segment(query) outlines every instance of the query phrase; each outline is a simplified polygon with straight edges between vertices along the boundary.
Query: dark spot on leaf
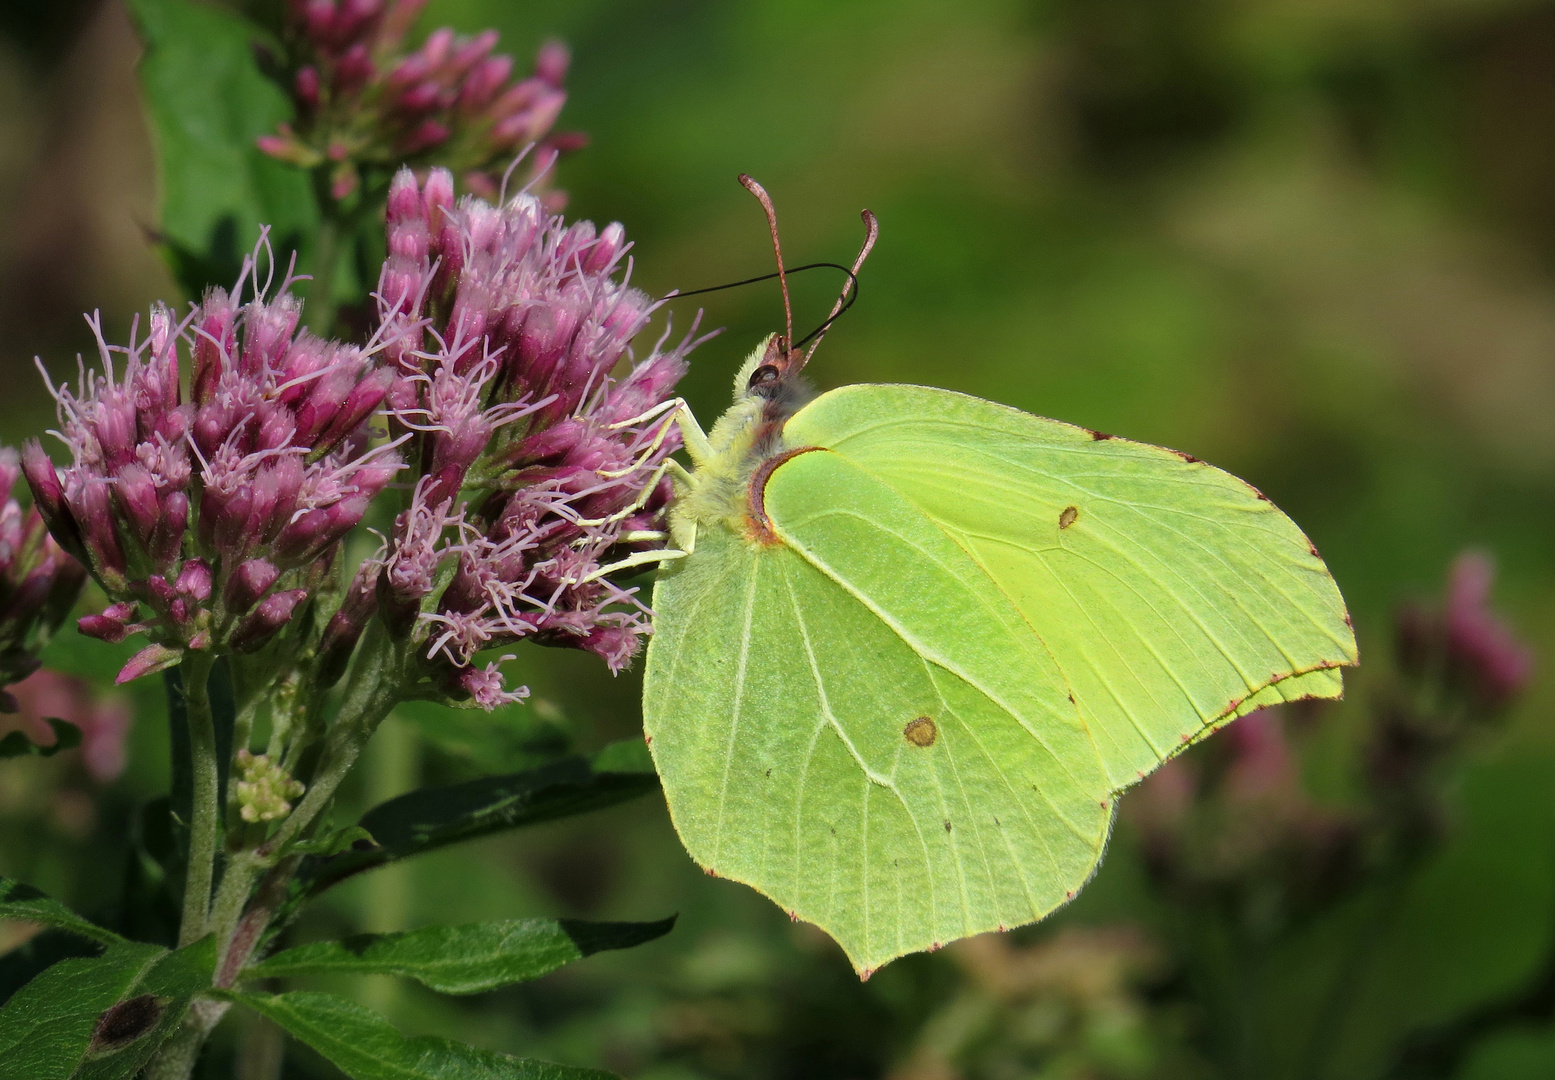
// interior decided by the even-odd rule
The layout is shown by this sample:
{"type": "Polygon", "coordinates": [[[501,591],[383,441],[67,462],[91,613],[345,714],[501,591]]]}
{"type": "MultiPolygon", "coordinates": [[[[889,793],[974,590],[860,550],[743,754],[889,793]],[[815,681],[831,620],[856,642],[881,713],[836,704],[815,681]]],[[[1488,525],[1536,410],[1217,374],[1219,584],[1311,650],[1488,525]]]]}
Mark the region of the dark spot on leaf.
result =
{"type": "Polygon", "coordinates": [[[1075,894],[1074,890],[1067,890],[1066,893],[1066,899],[1071,900],[1074,898],[1075,894]]]}
{"type": "Polygon", "coordinates": [[[1089,432],[1093,440],[1098,441],[1109,440],[1115,438],[1113,435],[1091,429],[1089,432]]]}
{"type": "Polygon", "coordinates": [[[765,777],[770,778],[772,773],[772,769],[768,768],[765,772],[765,777]]]}
{"type": "Polygon", "coordinates": [[[99,1052],[117,1050],[142,1037],[156,1026],[165,1007],[154,995],[144,994],[118,1003],[102,1014],[94,1030],[91,1049],[99,1052]]]}
{"type": "Polygon", "coordinates": [[[832,835],[836,836],[836,829],[835,827],[831,827],[830,831],[832,835]]]}
{"type": "Polygon", "coordinates": [[[1072,692],[1068,692],[1068,698],[1072,704],[1077,704],[1076,700],[1072,692]]]}
{"type": "Polygon", "coordinates": [[[1079,516],[1079,512],[1076,506],[1071,505],[1064,508],[1059,515],[1059,527],[1061,530],[1066,529],[1073,525],[1079,516]]]}
{"type": "Polygon", "coordinates": [[[927,748],[933,745],[937,738],[937,727],[932,719],[926,716],[920,716],[909,722],[903,729],[904,736],[910,743],[921,748],[927,748]]]}
{"type": "Polygon", "coordinates": [[[944,821],[944,828],[947,833],[950,833],[952,830],[952,825],[949,819],[944,821]]]}
{"type": "Polygon", "coordinates": [[[1315,558],[1321,558],[1318,550],[1309,538],[1307,542],[1308,549],[1311,555],[1315,558]]]}
{"type": "Polygon", "coordinates": [[[1182,451],[1176,450],[1169,451],[1187,463],[1197,463],[1201,460],[1192,455],[1182,451]]]}

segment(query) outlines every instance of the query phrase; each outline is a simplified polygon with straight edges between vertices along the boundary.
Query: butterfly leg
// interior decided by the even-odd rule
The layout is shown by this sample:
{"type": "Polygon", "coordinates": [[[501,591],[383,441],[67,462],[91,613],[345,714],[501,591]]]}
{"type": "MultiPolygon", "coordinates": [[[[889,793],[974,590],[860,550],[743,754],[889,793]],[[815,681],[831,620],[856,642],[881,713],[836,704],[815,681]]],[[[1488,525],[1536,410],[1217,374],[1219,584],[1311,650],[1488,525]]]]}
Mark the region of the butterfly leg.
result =
{"type": "Polygon", "coordinates": [[[575,584],[583,584],[632,567],[664,563],[685,557],[689,552],[668,548],[637,552],[613,563],[601,566],[579,580],[575,584]]]}
{"type": "Polygon", "coordinates": [[[714,456],[715,452],[707,435],[684,402],[680,402],[680,407],[675,414],[675,420],[681,431],[683,444],[694,465],[699,468],[714,456]]]}

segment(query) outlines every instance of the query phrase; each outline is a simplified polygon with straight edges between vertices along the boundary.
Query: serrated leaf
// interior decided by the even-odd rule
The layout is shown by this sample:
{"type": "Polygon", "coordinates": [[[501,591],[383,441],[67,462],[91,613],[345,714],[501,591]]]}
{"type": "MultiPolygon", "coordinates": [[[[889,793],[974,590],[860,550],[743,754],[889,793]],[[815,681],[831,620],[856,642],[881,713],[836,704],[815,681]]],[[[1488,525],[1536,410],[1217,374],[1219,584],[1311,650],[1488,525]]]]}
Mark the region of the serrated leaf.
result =
{"type": "Polygon", "coordinates": [[[434,1037],[404,1038],[387,1020],[365,1008],[333,995],[305,992],[276,995],[233,993],[224,995],[264,1015],[321,1054],[353,1080],[605,1080],[613,1074],[509,1056],[434,1037]]]}
{"type": "Polygon", "coordinates": [[[103,944],[111,944],[125,940],[117,934],[88,921],[36,888],[10,878],[0,877],[0,918],[24,920],[43,924],[58,929],[67,931],[103,944]]]}
{"type": "Polygon", "coordinates": [[[327,859],[307,859],[299,876],[302,896],[313,896],[351,875],[400,859],[475,838],[614,805],[656,789],[659,781],[644,757],[606,747],[595,759],[573,758],[532,770],[438,787],[423,788],[379,805],[366,813],[359,823],[378,842],[376,847],[347,851],[327,859]]]}
{"type": "Polygon", "coordinates": [[[134,997],[125,998],[113,1013],[100,1017],[85,1059],[71,1080],[129,1080],[137,1075],[160,1047],[175,1032],[195,995],[210,988],[216,957],[215,937],[209,937],[160,958],[133,989],[134,997]]]}
{"type": "Polygon", "coordinates": [[[56,741],[50,745],[42,745],[32,742],[24,732],[17,730],[9,733],[0,739],[0,759],[28,756],[50,757],[60,752],[80,746],[83,736],[79,727],[61,719],[50,717],[45,719],[55,733],[56,741]]]}
{"type": "Polygon", "coordinates": [[[358,935],[339,941],[310,944],[283,951],[245,971],[245,978],[283,977],[345,973],[395,975],[415,979],[435,991],[448,994],[472,994],[538,978],[562,966],[601,951],[628,948],[651,941],[671,931],[675,918],[646,923],[532,919],[452,926],[437,926],[400,933],[358,935]]]}
{"type": "Polygon", "coordinates": [[[0,1011],[0,1080],[126,1080],[136,1074],[178,1024],[194,995],[209,988],[215,961],[215,939],[208,938],[176,952],[143,943],[116,941],[99,957],[68,959],[55,964],[11,997],[0,1011]]]}
{"type": "Polygon", "coordinates": [[[194,296],[208,284],[232,285],[243,256],[254,243],[261,223],[271,224],[277,252],[286,253],[318,228],[317,204],[305,174],[260,152],[254,140],[291,118],[291,106],[281,89],[260,71],[252,48],[261,31],[230,10],[189,0],[133,0],[129,5],[146,50],[138,70],[157,147],[162,193],[162,233],[181,284],[194,296]]]}

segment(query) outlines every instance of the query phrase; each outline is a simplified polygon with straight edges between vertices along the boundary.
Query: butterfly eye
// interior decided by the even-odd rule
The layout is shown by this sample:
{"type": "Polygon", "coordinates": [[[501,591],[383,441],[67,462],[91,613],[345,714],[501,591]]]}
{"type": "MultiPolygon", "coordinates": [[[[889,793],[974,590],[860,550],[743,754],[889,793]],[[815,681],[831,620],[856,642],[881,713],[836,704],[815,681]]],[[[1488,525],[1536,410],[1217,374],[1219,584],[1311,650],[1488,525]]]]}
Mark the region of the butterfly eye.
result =
{"type": "Polygon", "coordinates": [[[771,385],[780,379],[780,373],[776,366],[769,364],[763,364],[752,373],[748,382],[748,389],[754,389],[761,386],[771,385]]]}

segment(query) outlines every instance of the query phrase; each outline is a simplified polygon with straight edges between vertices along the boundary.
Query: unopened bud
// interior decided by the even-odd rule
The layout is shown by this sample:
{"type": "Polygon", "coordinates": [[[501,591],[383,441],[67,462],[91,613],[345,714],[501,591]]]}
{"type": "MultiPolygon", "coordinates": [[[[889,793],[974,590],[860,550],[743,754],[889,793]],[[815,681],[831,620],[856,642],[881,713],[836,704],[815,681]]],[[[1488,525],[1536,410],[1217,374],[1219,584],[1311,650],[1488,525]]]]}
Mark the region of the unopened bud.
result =
{"type": "Polygon", "coordinates": [[[228,581],[224,596],[228,610],[233,613],[245,612],[251,607],[273,586],[280,575],[280,571],[268,560],[258,558],[245,561],[234,571],[228,581]]]}
{"type": "Polygon", "coordinates": [[[268,597],[246,617],[232,637],[230,643],[232,648],[240,652],[251,652],[263,647],[291,618],[296,608],[307,596],[306,590],[296,589],[276,593],[268,597]]]}
{"type": "Polygon", "coordinates": [[[299,798],[305,791],[304,785],[290,776],[280,765],[264,754],[256,755],[245,749],[238,751],[236,759],[242,778],[235,783],[234,789],[241,819],[249,823],[268,822],[286,817],[292,810],[291,800],[299,798]]]}

